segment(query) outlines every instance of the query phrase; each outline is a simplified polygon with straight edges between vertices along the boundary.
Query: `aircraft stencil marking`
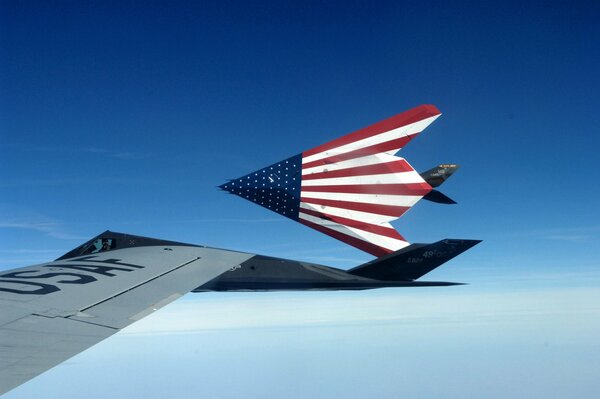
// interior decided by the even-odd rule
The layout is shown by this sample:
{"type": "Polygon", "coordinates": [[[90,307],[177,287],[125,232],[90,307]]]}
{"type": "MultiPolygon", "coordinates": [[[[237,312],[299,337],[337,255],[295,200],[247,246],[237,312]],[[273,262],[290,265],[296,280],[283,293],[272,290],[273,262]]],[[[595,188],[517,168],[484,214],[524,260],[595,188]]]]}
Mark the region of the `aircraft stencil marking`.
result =
{"type": "Polygon", "coordinates": [[[99,279],[89,274],[65,271],[61,269],[69,269],[82,271],[110,277],[118,276],[111,271],[120,271],[129,272],[139,269],[143,269],[144,266],[123,262],[119,259],[93,260],[98,257],[93,255],[67,261],[70,262],[87,262],[100,263],[100,265],[69,263],[54,263],[47,265],[43,265],[37,270],[29,270],[12,272],[0,274],[0,291],[8,292],[27,295],[44,295],[60,291],[60,284],[86,284],[94,282],[99,279]],[[60,280],[55,283],[59,285],[50,284],[46,282],[34,281],[37,279],[45,280],[59,276],[68,276],[79,278],[75,280],[60,280]],[[41,288],[35,290],[27,290],[5,287],[2,283],[37,286],[41,288]],[[119,265],[119,267],[101,265],[102,263],[112,265],[119,265]],[[43,273],[46,274],[30,275],[30,273],[43,273]],[[50,271],[53,273],[46,273],[46,271],[50,271]],[[42,268],[47,268],[47,270],[42,270],[42,268]]]}

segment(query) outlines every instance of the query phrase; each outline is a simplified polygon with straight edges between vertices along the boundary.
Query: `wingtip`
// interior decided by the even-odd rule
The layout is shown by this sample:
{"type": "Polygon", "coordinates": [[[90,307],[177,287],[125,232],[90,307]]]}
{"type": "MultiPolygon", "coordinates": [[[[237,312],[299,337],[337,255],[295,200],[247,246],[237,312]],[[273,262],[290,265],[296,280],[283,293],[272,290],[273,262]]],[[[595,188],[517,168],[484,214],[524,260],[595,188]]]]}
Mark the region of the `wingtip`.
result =
{"type": "Polygon", "coordinates": [[[217,185],[217,189],[221,190],[222,191],[227,191],[225,192],[231,193],[231,191],[230,182],[233,180],[227,180],[229,181],[218,186],[217,185]]]}
{"type": "Polygon", "coordinates": [[[443,240],[441,240],[447,243],[456,243],[460,245],[464,248],[465,251],[477,245],[483,241],[484,240],[476,239],[457,239],[447,238],[443,240]]]}
{"type": "Polygon", "coordinates": [[[423,104],[416,108],[421,108],[429,113],[433,115],[441,115],[442,113],[435,105],[431,104],[423,104]]]}

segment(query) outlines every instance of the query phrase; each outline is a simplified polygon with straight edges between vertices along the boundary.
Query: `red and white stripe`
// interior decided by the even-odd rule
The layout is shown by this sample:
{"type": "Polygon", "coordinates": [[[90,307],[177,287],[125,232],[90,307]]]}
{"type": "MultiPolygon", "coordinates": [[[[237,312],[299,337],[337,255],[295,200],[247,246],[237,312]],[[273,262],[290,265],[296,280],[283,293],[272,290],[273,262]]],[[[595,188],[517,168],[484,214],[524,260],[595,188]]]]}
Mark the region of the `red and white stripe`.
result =
{"type": "Polygon", "coordinates": [[[442,114],[434,105],[423,105],[302,153],[302,176],[299,221],[306,225],[374,255],[381,256],[410,245],[389,223],[401,216],[432,189],[405,159],[393,155],[442,114]]]}

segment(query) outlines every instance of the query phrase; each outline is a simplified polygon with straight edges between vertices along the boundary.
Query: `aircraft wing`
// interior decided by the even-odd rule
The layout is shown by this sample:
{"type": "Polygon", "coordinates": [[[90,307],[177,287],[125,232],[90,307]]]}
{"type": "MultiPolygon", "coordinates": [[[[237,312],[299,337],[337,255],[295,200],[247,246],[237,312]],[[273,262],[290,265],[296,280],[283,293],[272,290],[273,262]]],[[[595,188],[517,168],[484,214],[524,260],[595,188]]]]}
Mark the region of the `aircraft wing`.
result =
{"type": "Polygon", "coordinates": [[[0,272],[0,395],[97,343],[156,310],[254,256],[251,254],[215,249],[110,232],[106,232],[53,262],[0,272]],[[108,246],[104,252],[101,247],[103,241],[108,246]]]}

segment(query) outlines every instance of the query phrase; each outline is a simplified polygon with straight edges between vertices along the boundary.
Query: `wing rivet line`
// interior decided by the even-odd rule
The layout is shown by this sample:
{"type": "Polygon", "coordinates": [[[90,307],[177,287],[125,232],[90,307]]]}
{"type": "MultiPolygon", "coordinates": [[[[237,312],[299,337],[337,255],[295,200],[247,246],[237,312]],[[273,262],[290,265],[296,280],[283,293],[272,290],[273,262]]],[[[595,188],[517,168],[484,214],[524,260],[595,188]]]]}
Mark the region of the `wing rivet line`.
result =
{"type": "Polygon", "coordinates": [[[175,271],[202,258],[200,257],[196,257],[178,266],[164,272],[158,275],[148,279],[144,281],[107,298],[99,301],[86,307],[79,310],[80,312],[84,312],[89,309],[93,307],[101,304],[119,296],[123,294],[139,287],[150,282],[175,271]]]}

